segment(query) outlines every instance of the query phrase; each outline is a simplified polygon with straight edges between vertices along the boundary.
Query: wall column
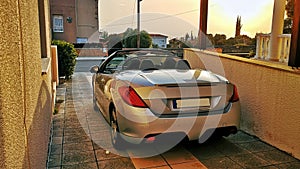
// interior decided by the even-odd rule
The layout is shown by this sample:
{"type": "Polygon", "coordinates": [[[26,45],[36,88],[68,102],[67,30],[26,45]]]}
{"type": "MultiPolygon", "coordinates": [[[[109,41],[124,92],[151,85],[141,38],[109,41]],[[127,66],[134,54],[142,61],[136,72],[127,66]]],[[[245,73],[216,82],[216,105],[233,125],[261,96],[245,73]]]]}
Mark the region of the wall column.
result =
{"type": "Polygon", "coordinates": [[[285,10],[286,0],[274,0],[274,6],[273,13],[272,26],[270,43],[269,54],[267,58],[269,60],[275,61],[279,61],[280,55],[280,50],[279,37],[277,37],[283,33],[284,19],[285,10]]]}
{"type": "Polygon", "coordinates": [[[260,59],[262,56],[262,43],[263,45],[262,40],[263,40],[261,35],[263,34],[257,33],[256,36],[256,40],[257,38],[256,43],[257,43],[256,46],[256,54],[255,58],[260,59]]]}

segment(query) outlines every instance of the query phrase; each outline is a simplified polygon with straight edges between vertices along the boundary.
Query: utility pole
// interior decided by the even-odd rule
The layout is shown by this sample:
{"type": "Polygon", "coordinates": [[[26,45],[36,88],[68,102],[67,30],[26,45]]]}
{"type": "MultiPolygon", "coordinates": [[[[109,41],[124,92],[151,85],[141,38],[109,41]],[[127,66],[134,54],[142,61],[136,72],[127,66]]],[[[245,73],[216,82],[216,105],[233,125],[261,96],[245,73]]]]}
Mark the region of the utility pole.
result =
{"type": "Polygon", "coordinates": [[[200,49],[201,49],[205,50],[206,48],[206,43],[207,27],[208,10],[208,0],[200,0],[200,15],[199,30],[198,35],[199,39],[200,49]]]}
{"type": "Polygon", "coordinates": [[[137,0],[137,32],[138,30],[137,37],[137,47],[139,50],[140,46],[140,2],[143,0],[137,0]]]}

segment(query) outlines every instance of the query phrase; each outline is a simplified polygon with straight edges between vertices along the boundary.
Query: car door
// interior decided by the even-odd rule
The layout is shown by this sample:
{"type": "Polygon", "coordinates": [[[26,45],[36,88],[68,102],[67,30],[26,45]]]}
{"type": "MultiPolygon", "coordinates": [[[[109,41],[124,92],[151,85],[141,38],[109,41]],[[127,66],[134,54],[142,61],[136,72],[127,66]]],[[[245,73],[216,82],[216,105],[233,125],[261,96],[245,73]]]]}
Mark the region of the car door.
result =
{"type": "Polygon", "coordinates": [[[96,74],[95,83],[95,94],[97,102],[99,106],[100,110],[106,119],[109,120],[109,106],[112,101],[110,90],[112,80],[114,80],[114,74],[119,72],[120,70],[121,64],[123,63],[126,58],[126,56],[116,54],[116,55],[109,59],[101,66],[99,73],[96,74]]]}

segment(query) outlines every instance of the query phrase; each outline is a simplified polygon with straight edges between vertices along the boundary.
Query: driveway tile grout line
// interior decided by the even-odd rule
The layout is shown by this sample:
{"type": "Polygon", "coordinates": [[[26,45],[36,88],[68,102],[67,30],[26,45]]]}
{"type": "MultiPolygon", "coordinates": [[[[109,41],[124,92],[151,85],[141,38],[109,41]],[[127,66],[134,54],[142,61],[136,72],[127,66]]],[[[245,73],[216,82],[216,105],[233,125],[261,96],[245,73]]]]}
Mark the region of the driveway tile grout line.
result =
{"type": "MultiPolygon", "coordinates": [[[[96,151],[95,146],[93,142],[93,138],[92,140],[90,132],[90,127],[88,124],[88,130],[89,136],[91,140],[93,149],[94,156],[97,168],[98,169],[100,169],[98,163],[98,161],[96,151]]],[[[87,117],[86,115],[86,119],[87,121],[87,117]]]]}
{"type": "Polygon", "coordinates": [[[64,99],[64,103],[62,104],[64,104],[63,119],[64,119],[63,122],[62,137],[62,141],[61,146],[62,144],[61,148],[60,163],[60,168],[62,169],[63,167],[63,146],[64,142],[65,128],[66,113],[67,105],[66,107],[67,100],[67,96],[66,98],[67,94],[67,85],[66,88],[64,99]]]}

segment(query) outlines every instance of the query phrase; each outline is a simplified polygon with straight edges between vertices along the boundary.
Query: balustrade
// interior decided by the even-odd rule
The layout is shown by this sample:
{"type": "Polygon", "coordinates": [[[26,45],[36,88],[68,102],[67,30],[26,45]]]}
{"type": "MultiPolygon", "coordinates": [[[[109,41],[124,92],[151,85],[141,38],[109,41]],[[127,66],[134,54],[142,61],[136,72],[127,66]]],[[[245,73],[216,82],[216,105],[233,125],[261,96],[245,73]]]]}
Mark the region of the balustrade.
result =
{"type": "MultiPolygon", "coordinates": [[[[266,60],[270,52],[270,39],[271,35],[269,34],[258,33],[257,35],[256,33],[256,38],[257,42],[256,47],[256,54],[255,58],[260,59],[266,60]]],[[[282,34],[278,36],[278,38],[280,49],[279,47],[280,56],[279,61],[282,62],[287,63],[289,55],[291,42],[291,34],[282,34]]]]}

